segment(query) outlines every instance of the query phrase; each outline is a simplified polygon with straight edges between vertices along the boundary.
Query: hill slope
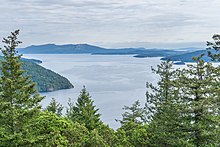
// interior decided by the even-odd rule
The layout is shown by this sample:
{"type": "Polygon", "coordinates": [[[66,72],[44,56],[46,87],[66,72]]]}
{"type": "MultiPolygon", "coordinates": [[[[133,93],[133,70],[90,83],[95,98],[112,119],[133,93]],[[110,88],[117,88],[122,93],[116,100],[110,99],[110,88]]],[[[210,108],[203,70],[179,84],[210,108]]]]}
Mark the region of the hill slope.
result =
{"type": "Polygon", "coordinates": [[[73,88],[73,86],[68,79],[54,72],[39,65],[34,63],[25,61],[22,67],[27,73],[27,75],[31,75],[31,79],[35,82],[37,83],[37,87],[39,92],[47,92],[54,91],[58,90],[65,89],[73,88]]]}
{"type": "MultiPolygon", "coordinates": [[[[26,75],[30,75],[32,80],[37,83],[36,84],[37,88],[39,92],[47,92],[54,91],[58,90],[65,89],[73,88],[73,86],[68,79],[54,72],[39,65],[37,64],[39,63],[43,62],[42,61],[34,59],[28,59],[22,58],[21,60],[23,63],[22,68],[26,71],[26,75]]],[[[0,55],[0,62],[3,58],[2,55],[1,57],[0,55]]]]}
{"type": "Polygon", "coordinates": [[[193,62],[192,58],[195,57],[197,57],[201,55],[201,54],[205,54],[202,59],[207,62],[211,61],[207,54],[207,51],[205,50],[199,50],[201,51],[196,51],[182,54],[173,56],[168,56],[160,59],[163,60],[167,60],[176,61],[189,62],[193,62]]]}

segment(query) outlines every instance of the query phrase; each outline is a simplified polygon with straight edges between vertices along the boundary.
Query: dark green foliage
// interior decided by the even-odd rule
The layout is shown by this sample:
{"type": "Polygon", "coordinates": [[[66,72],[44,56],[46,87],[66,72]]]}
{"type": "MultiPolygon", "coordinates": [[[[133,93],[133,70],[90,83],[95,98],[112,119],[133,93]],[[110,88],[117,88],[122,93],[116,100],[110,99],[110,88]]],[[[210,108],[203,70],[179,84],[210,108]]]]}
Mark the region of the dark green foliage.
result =
{"type": "Polygon", "coordinates": [[[87,129],[82,125],[76,122],[72,122],[69,120],[61,117],[57,115],[47,111],[45,112],[41,112],[37,117],[33,118],[29,126],[28,126],[30,134],[29,132],[28,136],[30,141],[26,145],[33,146],[37,146],[35,147],[42,146],[42,147],[49,146],[85,146],[89,136],[89,133],[87,129]]]}
{"type": "Polygon", "coordinates": [[[101,123],[100,119],[100,115],[98,112],[99,109],[96,109],[94,104],[92,103],[94,102],[89,94],[86,90],[85,85],[79,95],[79,96],[75,105],[71,102],[69,102],[69,107],[67,110],[67,117],[73,121],[79,122],[81,124],[85,124],[85,126],[89,129],[87,130],[92,130],[98,127],[101,123]]]}
{"type": "Polygon", "coordinates": [[[148,125],[144,124],[138,124],[134,122],[130,121],[131,122],[127,122],[121,127],[117,130],[116,134],[120,143],[122,146],[126,146],[131,147],[129,146],[140,147],[145,147],[150,145],[149,142],[149,136],[148,129],[148,125]]]}
{"type": "Polygon", "coordinates": [[[206,63],[199,57],[194,59],[197,63],[194,65],[188,65],[188,68],[182,70],[178,80],[178,84],[180,93],[179,96],[181,99],[181,115],[180,115],[182,122],[181,121],[182,132],[187,133],[186,141],[196,146],[219,146],[219,134],[217,133],[219,129],[220,116],[219,115],[220,97],[219,95],[220,91],[219,87],[220,83],[219,78],[220,71],[220,67],[215,67],[210,63],[206,63]]]}
{"type": "Polygon", "coordinates": [[[111,146],[111,147],[115,146],[113,147],[119,146],[117,145],[121,142],[118,142],[118,139],[116,135],[114,130],[107,125],[103,124],[101,124],[97,129],[99,133],[99,134],[103,139],[106,145],[107,146],[111,146]]]}
{"type": "Polygon", "coordinates": [[[148,120],[149,122],[152,118],[152,116],[159,112],[160,107],[171,97],[173,97],[173,85],[172,81],[173,81],[175,77],[175,73],[172,66],[173,66],[172,62],[170,61],[164,61],[159,65],[158,64],[157,69],[152,68],[153,73],[157,74],[159,77],[160,78],[157,84],[157,86],[155,86],[152,84],[147,82],[146,87],[147,85],[148,90],[146,93],[146,99],[147,103],[145,105],[145,109],[147,110],[148,120]]]}
{"type": "Polygon", "coordinates": [[[182,142],[182,138],[184,138],[184,134],[181,129],[179,123],[183,122],[180,119],[179,115],[181,110],[177,102],[177,101],[169,99],[160,106],[159,111],[157,114],[156,112],[152,118],[152,121],[149,122],[149,127],[147,131],[149,135],[149,141],[151,146],[156,146],[154,147],[161,146],[186,146],[189,144],[182,142]]]}
{"type": "Polygon", "coordinates": [[[220,52],[219,54],[220,48],[220,35],[218,34],[214,34],[212,38],[214,41],[215,42],[211,42],[207,41],[207,48],[209,57],[214,61],[220,61],[220,52]]]}
{"type": "Polygon", "coordinates": [[[24,126],[28,124],[28,121],[40,111],[40,107],[39,103],[43,98],[36,92],[35,85],[30,79],[29,76],[23,76],[24,70],[21,69],[22,64],[20,61],[21,56],[17,54],[15,49],[21,42],[17,40],[17,35],[19,34],[19,30],[15,30],[17,31],[11,33],[11,35],[3,39],[3,42],[6,44],[2,50],[1,48],[2,54],[3,52],[2,71],[0,81],[0,125],[1,131],[0,146],[19,146],[26,141],[26,136],[27,130],[24,130],[24,126]]]}
{"type": "Polygon", "coordinates": [[[148,131],[150,135],[150,142],[151,146],[167,146],[178,145],[179,142],[178,137],[180,136],[179,132],[174,129],[178,128],[175,123],[179,121],[178,118],[179,114],[178,113],[179,108],[178,105],[178,90],[179,89],[174,86],[174,82],[176,78],[176,73],[173,68],[172,65],[173,65],[171,61],[163,61],[159,66],[158,64],[157,69],[152,69],[152,71],[158,75],[159,75],[159,80],[156,87],[153,84],[147,83],[147,86],[148,90],[146,94],[147,101],[146,105],[147,115],[148,115],[149,127],[148,131]]]}
{"type": "Polygon", "coordinates": [[[148,134],[146,128],[147,125],[145,125],[146,121],[146,111],[145,109],[140,107],[140,103],[139,101],[135,101],[135,102],[131,107],[127,106],[123,106],[125,107],[122,109],[126,111],[122,114],[122,120],[115,120],[118,121],[121,123],[121,127],[118,129],[116,134],[117,134],[119,142],[122,142],[122,145],[125,146],[134,146],[143,147],[149,145],[149,141],[148,134]]]}
{"type": "Polygon", "coordinates": [[[48,106],[47,106],[45,110],[46,110],[53,113],[58,115],[59,116],[63,115],[62,114],[62,111],[64,107],[59,103],[57,102],[56,101],[53,97],[52,100],[48,106]]]}
{"type": "Polygon", "coordinates": [[[122,116],[122,120],[115,120],[118,121],[120,122],[122,126],[128,122],[132,122],[136,124],[141,124],[145,122],[146,122],[146,113],[145,109],[140,107],[140,103],[139,101],[135,101],[134,105],[133,103],[131,107],[127,106],[124,106],[123,110],[127,111],[123,113],[122,116]]]}
{"type": "MultiPolygon", "coordinates": [[[[37,88],[39,92],[48,92],[62,89],[66,89],[73,88],[73,86],[68,79],[54,72],[39,65],[36,63],[40,63],[41,61],[34,59],[29,59],[21,58],[20,61],[24,63],[22,63],[22,68],[25,72],[24,73],[25,77],[26,75],[30,75],[31,81],[32,79],[35,83],[36,81],[36,88],[37,88]]],[[[3,59],[2,55],[1,57],[0,55],[0,61],[4,60],[3,59]]]]}
{"type": "Polygon", "coordinates": [[[120,129],[120,128],[116,131],[115,135],[116,133],[117,138],[118,142],[117,140],[118,144],[117,142],[117,147],[133,147],[133,146],[130,141],[127,135],[125,130],[124,129],[120,129]]]}
{"type": "Polygon", "coordinates": [[[185,69],[172,70],[172,64],[163,62],[156,71],[160,76],[160,79],[158,83],[158,87],[154,87],[151,83],[150,87],[153,93],[147,93],[148,106],[149,112],[151,112],[148,132],[150,137],[150,145],[153,146],[219,146],[219,124],[220,120],[219,113],[220,99],[219,95],[220,91],[219,86],[220,84],[219,77],[220,67],[213,67],[211,63],[205,63],[202,59],[202,54],[200,57],[192,59],[197,63],[190,65],[185,69]]]}
{"type": "Polygon", "coordinates": [[[73,86],[69,81],[69,80],[62,76],[37,64],[30,62],[24,62],[23,66],[22,66],[24,70],[25,70],[27,75],[31,75],[31,79],[35,82],[37,83],[37,85],[38,91],[43,92],[53,91],[62,89],[66,89],[73,88],[73,86]]]}

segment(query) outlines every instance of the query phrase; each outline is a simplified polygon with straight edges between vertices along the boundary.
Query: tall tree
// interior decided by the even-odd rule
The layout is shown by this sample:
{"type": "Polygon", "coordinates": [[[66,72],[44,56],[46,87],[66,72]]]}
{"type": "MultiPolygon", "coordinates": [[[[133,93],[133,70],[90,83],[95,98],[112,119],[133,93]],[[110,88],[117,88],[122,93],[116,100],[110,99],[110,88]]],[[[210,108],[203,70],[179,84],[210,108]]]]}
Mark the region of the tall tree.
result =
{"type": "Polygon", "coordinates": [[[169,68],[168,72],[163,72],[165,68],[160,68],[169,66],[157,66],[159,67],[157,71],[159,71],[161,79],[158,84],[157,88],[151,86],[154,93],[148,94],[147,95],[150,100],[148,104],[152,114],[151,116],[151,120],[149,123],[149,132],[151,136],[150,142],[151,146],[219,146],[219,126],[220,118],[219,114],[220,98],[220,87],[219,89],[220,81],[219,75],[220,71],[220,67],[215,67],[210,63],[206,63],[201,59],[203,55],[199,56],[192,59],[197,63],[193,64],[189,64],[186,68],[174,70],[173,72],[175,72],[174,76],[167,76],[171,73],[169,68]]]}
{"type": "Polygon", "coordinates": [[[52,100],[48,106],[47,106],[45,110],[46,110],[53,113],[58,115],[59,116],[63,115],[62,114],[62,111],[64,107],[53,98],[52,99],[52,100]]]}
{"type": "Polygon", "coordinates": [[[133,105],[132,103],[132,106],[128,107],[130,106],[124,106],[123,110],[125,110],[125,111],[122,115],[122,120],[117,120],[117,119],[115,120],[120,122],[122,126],[127,123],[130,122],[132,122],[136,124],[141,124],[145,123],[146,119],[145,119],[146,117],[145,116],[146,114],[145,109],[140,106],[140,102],[139,101],[135,101],[133,105]]]}
{"type": "Polygon", "coordinates": [[[101,123],[100,116],[102,115],[98,113],[98,110],[100,110],[95,108],[97,107],[93,104],[94,102],[91,98],[90,94],[89,94],[84,86],[79,95],[77,101],[75,105],[71,102],[68,103],[69,107],[67,110],[67,117],[73,121],[79,122],[80,123],[85,124],[85,126],[89,129],[87,130],[92,130],[98,127],[101,123]]]}
{"type": "Polygon", "coordinates": [[[179,143],[179,139],[180,135],[177,129],[178,127],[175,122],[179,122],[178,117],[179,113],[178,92],[178,88],[175,87],[174,82],[177,79],[176,70],[173,69],[173,65],[171,61],[164,61],[159,65],[158,64],[157,69],[152,69],[152,71],[158,75],[159,79],[156,85],[148,83],[147,84],[148,92],[147,90],[146,97],[147,101],[146,104],[146,108],[148,115],[149,126],[148,131],[150,135],[150,142],[151,146],[175,146],[180,145],[179,143]]]}
{"type": "Polygon", "coordinates": [[[22,68],[22,61],[20,63],[21,55],[17,55],[16,47],[22,42],[16,40],[19,34],[19,30],[15,30],[17,31],[11,33],[11,35],[3,39],[3,43],[5,43],[4,49],[1,48],[2,54],[3,54],[3,58],[1,70],[0,85],[0,121],[1,131],[0,146],[18,146],[25,142],[25,137],[28,130],[23,130],[24,127],[33,116],[39,111],[41,107],[39,103],[43,98],[37,92],[35,88],[35,84],[31,81],[29,76],[24,76],[25,71],[22,68]]]}
{"type": "Polygon", "coordinates": [[[175,72],[173,68],[173,63],[170,61],[164,61],[159,65],[157,65],[157,69],[152,68],[152,72],[158,75],[159,76],[159,80],[155,86],[154,84],[147,82],[147,84],[146,84],[148,91],[147,89],[146,96],[146,101],[147,101],[145,105],[148,115],[148,120],[150,121],[155,113],[158,113],[161,105],[171,96],[173,95],[173,85],[172,81],[174,80],[175,76],[175,72]]]}
{"type": "Polygon", "coordinates": [[[147,146],[148,144],[148,134],[146,129],[147,125],[145,124],[146,122],[146,112],[144,108],[142,108],[139,101],[135,101],[132,105],[133,106],[124,106],[123,110],[125,110],[125,111],[122,115],[122,120],[115,120],[118,121],[121,123],[121,127],[117,130],[117,133],[118,139],[122,141],[123,146],[140,146],[138,147],[147,146]],[[121,138],[122,133],[124,133],[124,137],[122,138],[121,138]],[[124,143],[128,143],[129,144],[124,144],[124,143]],[[124,141],[122,140],[120,139],[124,139],[124,141]]]}
{"type": "Polygon", "coordinates": [[[180,87],[181,109],[182,107],[180,116],[182,121],[179,124],[182,129],[182,132],[185,132],[186,136],[185,141],[193,145],[197,146],[219,146],[219,140],[220,134],[218,133],[220,125],[220,118],[219,114],[220,102],[220,87],[219,89],[220,81],[219,77],[220,71],[220,67],[215,67],[210,63],[205,63],[202,59],[201,61],[202,56],[198,57],[194,57],[195,64],[188,65],[188,68],[183,69],[179,76],[178,85],[180,87]]]}
{"type": "Polygon", "coordinates": [[[212,38],[214,42],[207,41],[207,45],[208,55],[213,61],[220,61],[220,35],[218,34],[214,34],[212,38]]]}

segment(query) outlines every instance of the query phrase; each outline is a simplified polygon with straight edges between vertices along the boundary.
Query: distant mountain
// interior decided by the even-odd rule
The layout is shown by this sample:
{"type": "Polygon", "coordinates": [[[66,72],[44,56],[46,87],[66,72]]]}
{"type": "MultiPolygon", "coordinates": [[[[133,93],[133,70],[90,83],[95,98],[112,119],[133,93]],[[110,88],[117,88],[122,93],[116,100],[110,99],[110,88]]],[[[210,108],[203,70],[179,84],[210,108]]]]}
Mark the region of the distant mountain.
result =
{"type": "Polygon", "coordinates": [[[172,56],[182,54],[187,52],[185,51],[177,51],[173,50],[157,49],[148,49],[141,52],[138,52],[138,55],[133,56],[139,58],[152,57],[161,57],[172,56]]]}
{"type": "Polygon", "coordinates": [[[192,47],[187,47],[183,48],[178,48],[173,50],[180,51],[188,51],[192,52],[193,51],[197,51],[204,50],[204,48],[192,47]]]}
{"type": "Polygon", "coordinates": [[[167,49],[159,49],[155,48],[151,49],[141,48],[130,48],[112,49],[108,49],[100,47],[87,44],[71,44],[61,45],[49,44],[46,44],[42,45],[33,45],[25,48],[19,49],[19,52],[23,54],[82,54],[103,55],[133,55],[133,56],[138,58],[153,57],[163,57],[162,60],[183,61],[176,64],[185,64],[181,62],[192,62],[192,57],[194,56],[198,56],[204,53],[206,55],[202,58],[206,61],[210,61],[209,57],[207,55],[206,50],[205,50],[201,48],[189,47],[185,48],[167,49]]]}
{"type": "Polygon", "coordinates": [[[111,49],[108,49],[91,45],[87,44],[74,44],[60,45],[50,44],[47,44],[43,45],[33,45],[25,48],[19,49],[19,52],[23,54],[84,54],[103,55],[133,55],[136,57],[142,58],[145,57],[162,57],[167,56],[176,55],[188,52],[189,51],[184,50],[180,50],[156,49],[134,48],[111,49]]]}
{"type": "Polygon", "coordinates": [[[167,60],[176,61],[189,62],[193,62],[192,58],[195,57],[197,57],[201,55],[201,54],[205,54],[202,59],[207,62],[211,61],[207,54],[207,51],[205,50],[200,50],[198,51],[197,51],[186,53],[173,56],[169,56],[161,58],[161,60],[167,60]]]}
{"type": "Polygon", "coordinates": [[[19,49],[19,53],[26,54],[89,54],[99,52],[101,52],[106,49],[99,47],[86,44],[75,44],[77,45],[72,44],[60,45],[50,44],[46,44],[44,45],[35,45],[29,46],[25,48],[19,49]]]}

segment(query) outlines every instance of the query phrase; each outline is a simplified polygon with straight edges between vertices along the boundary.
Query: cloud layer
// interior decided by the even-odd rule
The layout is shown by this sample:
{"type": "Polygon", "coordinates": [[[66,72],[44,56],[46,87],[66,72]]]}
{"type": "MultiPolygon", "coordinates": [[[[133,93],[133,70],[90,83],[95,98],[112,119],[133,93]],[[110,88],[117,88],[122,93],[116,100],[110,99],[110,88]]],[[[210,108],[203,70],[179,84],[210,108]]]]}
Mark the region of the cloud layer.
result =
{"type": "Polygon", "coordinates": [[[21,30],[21,38],[25,45],[48,43],[69,43],[120,42],[192,42],[205,41],[210,38],[212,34],[219,32],[220,21],[218,19],[220,12],[220,0],[214,0],[210,1],[204,0],[159,0],[155,1],[149,0],[68,0],[18,0],[1,0],[1,6],[0,4],[1,13],[0,17],[1,21],[0,26],[1,28],[0,37],[8,36],[6,35],[15,29],[20,28],[21,30]]]}

